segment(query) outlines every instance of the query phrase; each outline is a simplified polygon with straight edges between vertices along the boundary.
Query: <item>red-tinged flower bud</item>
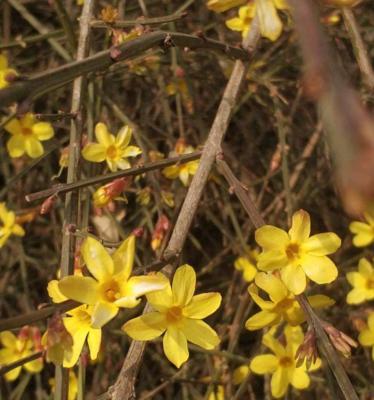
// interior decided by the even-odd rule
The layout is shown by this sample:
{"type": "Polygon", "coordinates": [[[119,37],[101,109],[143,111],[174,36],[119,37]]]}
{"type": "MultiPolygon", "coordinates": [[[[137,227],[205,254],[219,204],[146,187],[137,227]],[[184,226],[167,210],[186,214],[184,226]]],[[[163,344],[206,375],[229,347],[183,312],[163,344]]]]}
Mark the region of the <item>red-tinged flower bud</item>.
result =
{"type": "Polygon", "coordinates": [[[178,78],[184,78],[185,76],[185,71],[182,67],[178,66],[175,69],[175,76],[178,78]]]}
{"type": "Polygon", "coordinates": [[[30,326],[26,325],[27,326],[22,327],[18,334],[18,338],[23,341],[25,341],[29,339],[30,337],[30,326]]]}
{"type": "Polygon", "coordinates": [[[183,154],[186,148],[186,142],[184,138],[179,138],[176,143],[175,148],[175,152],[178,154],[183,154]]]}
{"type": "Polygon", "coordinates": [[[155,251],[159,248],[164,237],[170,226],[170,224],[169,220],[167,216],[163,214],[159,218],[157,222],[153,233],[152,234],[151,246],[154,251],[155,251]]]}
{"type": "Polygon", "coordinates": [[[43,347],[41,343],[41,333],[39,328],[37,327],[32,327],[31,330],[31,337],[36,351],[40,351],[44,348],[43,347]]]}
{"type": "Polygon", "coordinates": [[[144,228],[142,227],[137,227],[139,228],[135,228],[132,232],[132,233],[135,237],[140,238],[144,235],[144,228]]]}
{"type": "Polygon", "coordinates": [[[40,208],[40,214],[43,215],[47,214],[51,211],[54,206],[57,199],[57,195],[55,194],[46,199],[42,204],[40,208]]]}

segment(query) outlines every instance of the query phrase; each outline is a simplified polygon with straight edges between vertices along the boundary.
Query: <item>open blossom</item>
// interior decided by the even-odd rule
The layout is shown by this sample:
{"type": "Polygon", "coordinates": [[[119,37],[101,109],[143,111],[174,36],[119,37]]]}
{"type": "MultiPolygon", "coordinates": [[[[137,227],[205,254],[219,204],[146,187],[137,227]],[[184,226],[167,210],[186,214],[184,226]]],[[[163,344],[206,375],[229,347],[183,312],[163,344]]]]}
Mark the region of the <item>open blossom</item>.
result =
{"type": "Polygon", "coordinates": [[[239,257],[235,260],[234,265],[235,269],[239,270],[237,271],[242,271],[243,277],[246,282],[252,282],[255,277],[258,271],[257,270],[256,265],[259,253],[258,250],[250,250],[247,255],[239,257]]]}
{"type": "Polygon", "coordinates": [[[278,14],[277,10],[284,10],[289,8],[285,0],[255,0],[248,2],[250,3],[239,8],[238,17],[233,18],[226,21],[226,25],[229,29],[242,32],[242,36],[246,37],[249,31],[251,23],[257,12],[260,30],[262,36],[267,38],[272,41],[274,41],[278,39],[282,32],[282,22],[278,14]]]}
{"type": "Polygon", "coordinates": [[[284,396],[290,384],[295,388],[300,390],[309,388],[310,383],[310,379],[307,372],[317,370],[321,364],[320,358],[314,364],[313,362],[308,370],[305,362],[301,365],[297,367],[295,357],[299,346],[303,343],[304,337],[300,326],[292,327],[287,325],[284,330],[286,344],[284,345],[278,340],[273,337],[269,332],[263,336],[262,343],[271,350],[272,354],[266,354],[255,356],[250,363],[250,370],[257,374],[271,374],[271,393],[276,399],[284,396]]]}
{"type": "Polygon", "coordinates": [[[154,275],[130,277],[132,270],[135,253],[135,236],[131,234],[117,249],[111,256],[100,242],[90,237],[86,238],[81,247],[81,254],[89,272],[92,274],[92,277],[84,276],[68,276],[61,279],[58,283],[58,288],[63,295],[70,299],[92,306],[91,328],[100,328],[116,316],[120,308],[132,308],[141,303],[139,297],[152,291],[163,289],[165,285],[165,281],[154,275]]]}
{"type": "Polygon", "coordinates": [[[365,222],[359,221],[353,221],[349,226],[350,231],[354,234],[353,241],[354,246],[359,247],[363,247],[371,245],[374,241],[374,205],[371,205],[368,209],[363,216],[365,222]]]}
{"type": "Polygon", "coordinates": [[[366,328],[360,332],[358,339],[359,343],[363,346],[368,347],[372,347],[372,359],[374,362],[374,312],[371,312],[368,318],[367,328],[366,328]]]}
{"type": "Polygon", "coordinates": [[[363,258],[359,260],[358,271],[350,272],[346,274],[348,282],[354,287],[348,294],[346,299],[348,304],[359,304],[365,301],[369,301],[374,299],[374,271],[373,266],[367,259],[363,258]]]}
{"type": "Polygon", "coordinates": [[[7,58],[4,54],[0,54],[0,89],[2,89],[8,86],[10,84],[9,83],[8,79],[17,76],[17,72],[15,70],[8,67],[8,62],[7,58]]]}
{"type": "Polygon", "coordinates": [[[288,289],[294,294],[301,294],[306,289],[306,277],[318,284],[325,284],[330,283],[335,280],[338,274],[337,268],[332,260],[326,256],[335,252],[341,246],[341,239],[334,233],[330,232],[318,234],[310,236],[311,225],[309,214],[303,210],[299,210],[292,216],[292,226],[288,232],[274,226],[268,225],[263,226],[256,230],[255,237],[257,243],[261,246],[263,250],[258,259],[258,269],[265,271],[273,271],[279,269],[281,278],[288,289]]]}
{"type": "MultiPolygon", "coordinates": [[[[295,297],[278,277],[273,274],[260,272],[255,276],[255,284],[250,285],[248,291],[254,301],[262,310],[254,315],[247,320],[245,325],[248,330],[255,330],[276,325],[283,321],[293,325],[298,325],[305,321],[305,316],[300,306],[295,297]],[[259,296],[258,287],[268,294],[270,300],[265,300],[259,296]]],[[[334,304],[334,300],[324,295],[308,296],[308,302],[315,308],[320,308],[330,306],[334,304]]]]}
{"type": "Polygon", "coordinates": [[[108,166],[111,171],[123,170],[131,167],[131,166],[128,160],[129,157],[134,157],[141,154],[141,150],[136,146],[129,145],[132,135],[131,127],[127,126],[122,127],[116,136],[115,136],[109,132],[107,126],[103,123],[98,123],[95,127],[95,135],[98,143],[89,143],[83,148],[82,153],[84,159],[93,162],[101,162],[106,161],[108,166]]]}
{"type": "Polygon", "coordinates": [[[187,340],[205,349],[212,349],[217,346],[220,340],[215,331],[202,320],[216,311],[221,302],[221,294],[212,292],[194,295],[196,283],[196,274],[192,267],[186,264],[178,268],[173,278],[172,287],[164,274],[158,273],[158,276],[162,276],[167,285],[162,291],[153,292],[146,295],[147,299],[154,311],[144,314],[125,323],[122,328],[131,338],[142,341],[151,340],[164,334],[163,341],[163,347],[166,357],[178,368],[188,359],[189,355],[187,340]]]}
{"type": "Polygon", "coordinates": [[[7,142],[7,149],[11,157],[14,158],[20,157],[26,153],[30,158],[37,158],[44,154],[44,149],[41,142],[50,139],[54,136],[54,130],[52,126],[49,122],[39,122],[33,113],[26,113],[21,119],[14,118],[4,125],[4,129],[12,135],[10,139],[7,142]]]}
{"type": "Polygon", "coordinates": [[[7,209],[5,203],[0,203],[0,248],[2,248],[8,239],[13,234],[17,236],[24,236],[25,232],[21,225],[16,223],[16,217],[14,212],[7,209]]]}
{"type": "MultiPolygon", "coordinates": [[[[32,336],[32,331],[28,326],[21,329],[17,337],[10,331],[6,331],[0,332],[0,342],[3,347],[0,350],[0,367],[14,362],[27,357],[39,350],[35,345],[36,344],[32,336]]],[[[42,357],[24,364],[11,370],[5,374],[5,380],[12,381],[18,378],[22,368],[31,373],[37,373],[41,371],[43,367],[42,357]]]]}
{"type": "MultiPolygon", "coordinates": [[[[189,183],[189,177],[195,175],[199,164],[198,160],[194,161],[190,161],[186,163],[173,165],[165,168],[162,172],[165,177],[170,179],[174,179],[179,178],[186,187],[189,183]]],[[[180,155],[192,153],[195,149],[191,146],[187,146],[185,140],[181,138],[176,142],[175,150],[170,153],[170,157],[180,156],[180,155]]]]}

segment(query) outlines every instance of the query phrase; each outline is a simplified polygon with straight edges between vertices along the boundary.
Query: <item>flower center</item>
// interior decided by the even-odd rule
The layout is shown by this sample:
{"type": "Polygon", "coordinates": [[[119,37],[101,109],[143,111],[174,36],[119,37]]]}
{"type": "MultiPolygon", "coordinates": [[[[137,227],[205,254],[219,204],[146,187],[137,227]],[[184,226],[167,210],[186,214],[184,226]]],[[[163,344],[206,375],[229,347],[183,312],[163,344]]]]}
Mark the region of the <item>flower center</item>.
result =
{"type": "Polygon", "coordinates": [[[287,246],[286,251],[287,258],[291,261],[292,261],[296,260],[299,256],[300,248],[298,244],[296,243],[291,243],[287,246]]]}
{"type": "Polygon", "coordinates": [[[107,149],[106,151],[107,157],[111,159],[115,159],[116,158],[118,153],[117,149],[114,145],[110,145],[107,149]]]}
{"type": "Polygon", "coordinates": [[[280,365],[284,368],[288,368],[292,367],[293,364],[293,360],[289,357],[282,357],[279,362],[280,362],[280,365]]]}
{"type": "Polygon", "coordinates": [[[169,308],[166,314],[166,318],[168,322],[173,323],[179,322],[183,318],[182,309],[183,308],[176,306],[172,306],[174,307],[169,308]]]}
{"type": "Polygon", "coordinates": [[[366,285],[367,289],[374,289],[374,278],[371,278],[367,280],[366,285]]]}
{"type": "Polygon", "coordinates": [[[23,127],[22,130],[22,135],[25,136],[31,136],[33,133],[31,128],[23,127]]]}
{"type": "Polygon", "coordinates": [[[90,323],[91,321],[91,316],[85,311],[79,310],[77,314],[77,318],[83,323],[90,323]]]}
{"type": "Polygon", "coordinates": [[[120,298],[121,297],[120,288],[120,287],[117,281],[113,280],[108,282],[107,282],[102,285],[102,294],[105,300],[109,302],[113,302],[120,298]]]}
{"type": "Polygon", "coordinates": [[[276,310],[279,312],[283,312],[287,310],[292,307],[294,303],[294,299],[288,298],[286,298],[282,300],[276,305],[276,310]]]}

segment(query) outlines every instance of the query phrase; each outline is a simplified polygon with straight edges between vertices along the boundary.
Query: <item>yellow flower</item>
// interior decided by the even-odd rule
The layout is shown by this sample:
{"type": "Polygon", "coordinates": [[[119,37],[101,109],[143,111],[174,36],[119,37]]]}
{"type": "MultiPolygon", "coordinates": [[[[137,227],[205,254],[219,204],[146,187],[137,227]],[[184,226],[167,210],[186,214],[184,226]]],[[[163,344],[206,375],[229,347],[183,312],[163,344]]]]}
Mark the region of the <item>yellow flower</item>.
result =
{"type": "Polygon", "coordinates": [[[90,357],[92,360],[96,359],[100,348],[102,332],[100,328],[92,328],[91,319],[93,310],[92,306],[83,305],[67,312],[68,317],[62,319],[67,331],[69,332],[73,340],[73,345],[71,353],[65,355],[63,363],[63,368],[71,368],[76,364],[82,351],[83,346],[87,337],[88,346],[90,351],[90,357]]]}
{"type": "MultiPolygon", "coordinates": [[[[284,332],[286,340],[286,345],[282,344],[271,335],[266,333],[263,337],[263,344],[271,350],[274,354],[266,354],[257,356],[253,358],[250,364],[250,370],[257,374],[272,374],[271,381],[271,393],[275,398],[279,398],[285,395],[288,387],[290,385],[297,389],[305,389],[309,387],[310,379],[307,372],[305,361],[301,366],[297,367],[295,358],[297,349],[303,342],[304,336],[299,326],[294,327],[286,326],[284,332]]],[[[313,371],[319,368],[321,364],[320,358],[310,366],[309,371],[313,371]]]]}
{"type": "Polygon", "coordinates": [[[359,335],[358,340],[362,346],[368,347],[372,347],[372,359],[374,362],[374,311],[369,314],[368,320],[368,324],[367,328],[361,331],[359,335]]]}
{"type": "Polygon", "coordinates": [[[353,242],[354,246],[359,247],[363,247],[371,245],[374,241],[374,205],[372,204],[364,214],[364,218],[366,222],[354,221],[349,226],[350,231],[354,234],[353,242]]]}
{"type": "Polygon", "coordinates": [[[332,260],[325,256],[335,252],[341,246],[341,239],[334,233],[330,232],[318,234],[310,236],[310,216],[305,210],[300,210],[293,215],[291,229],[287,232],[274,226],[266,225],[256,230],[255,237],[257,243],[263,248],[263,252],[259,255],[258,268],[264,271],[273,271],[279,268],[282,281],[293,294],[301,294],[306,289],[306,276],[311,280],[319,284],[325,284],[330,283],[336,279],[338,272],[336,267],[332,260]]]}
{"type": "Polygon", "coordinates": [[[15,214],[13,211],[10,211],[6,208],[5,203],[0,203],[0,248],[2,248],[9,237],[13,234],[17,236],[24,236],[25,232],[21,225],[17,224],[15,214]]]}
{"type": "Polygon", "coordinates": [[[244,280],[248,282],[251,282],[255,278],[257,271],[256,265],[259,253],[258,250],[252,250],[251,252],[250,250],[247,256],[239,257],[235,260],[234,265],[235,269],[239,270],[237,271],[242,271],[244,280]]]}
{"type": "Polygon", "coordinates": [[[17,72],[14,69],[8,68],[8,62],[7,58],[4,54],[0,54],[0,89],[2,89],[8,86],[9,84],[8,78],[11,77],[17,76],[17,72]]]}
{"type": "Polygon", "coordinates": [[[141,154],[141,150],[135,146],[129,146],[132,134],[131,129],[129,126],[122,127],[116,137],[108,131],[107,126],[103,123],[98,123],[95,127],[95,135],[98,143],[90,143],[85,146],[82,151],[82,154],[85,159],[92,162],[101,162],[106,161],[108,166],[111,171],[116,171],[119,169],[123,170],[132,167],[127,159],[129,157],[134,157],[141,154]]]}
{"type": "MultiPolygon", "coordinates": [[[[247,320],[245,325],[248,330],[255,330],[276,325],[282,321],[285,321],[292,325],[298,325],[305,321],[305,316],[293,294],[289,292],[287,288],[279,278],[272,274],[260,272],[256,275],[255,280],[256,285],[252,284],[248,289],[249,293],[252,298],[261,309],[261,311],[252,316],[247,320]],[[265,300],[258,295],[258,287],[268,294],[270,300],[265,300]]],[[[335,303],[334,300],[324,295],[307,296],[310,303],[314,308],[321,308],[333,305],[335,303]]]]}
{"type": "Polygon", "coordinates": [[[68,276],[61,279],[58,283],[58,288],[63,295],[81,303],[93,306],[91,327],[96,328],[100,328],[116,316],[120,308],[133,308],[141,301],[138,297],[155,290],[160,290],[165,286],[165,282],[156,276],[140,276],[130,277],[132,270],[135,253],[135,236],[131,234],[111,256],[101,243],[95,239],[89,237],[85,239],[81,247],[81,254],[89,272],[91,273],[93,277],[83,276],[68,276]]]}
{"type": "Polygon", "coordinates": [[[222,385],[217,385],[219,386],[215,386],[209,393],[207,400],[223,400],[225,399],[225,395],[224,388],[222,385]]]}
{"type": "MultiPolygon", "coordinates": [[[[21,330],[19,335],[17,337],[10,331],[4,331],[0,333],[0,341],[3,347],[0,350],[0,366],[9,364],[34,354],[36,351],[31,335],[28,334],[29,330],[21,330]]],[[[23,366],[28,372],[37,373],[41,371],[43,367],[43,363],[42,358],[38,358],[14,369],[5,374],[5,380],[12,381],[17,379],[23,366]]]]}
{"type": "Polygon", "coordinates": [[[215,331],[202,320],[216,311],[221,302],[221,294],[212,292],[194,295],[196,283],[196,275],[194,269],[186,264],[176,270],[171,287],[166,277],[159,273],[167,283],[166,287],[161,291],[150,293],[146,295],[148,301],[155,311],[140,316],[125,323],[122,328],[131,338],[142,341],[151,340],[166,332],[163,338],[163,347],[166,357],[178,368],[188,359],[189,355],[187,340],[205,349],[213,349],[220,341],[215,331]]]}
{"type": "Polygon", "coordinates": [[[49,139],[54,136],[54,130],[51,124],[47,122],[38,122],[34,115],[31,113],[26,113],[21,119],[13,118],[3,127],[13,136],[7,141],[7,150],[12,158],[16,158],[21,156],[25,153],[32,158],[37,158],[44,154],[44,149],[41,142],[49,139]]]}
{"type": "MultiPolygon", "coordinates": [[[[78,392],[78,381],[76,376],[73,370],[69,370],[69,376],[68,395],[68,400],[76,400],[78,392]]],[[[52,391],[53,394],[55,390],[55,378],[52,378],[48,380],[51,387],[52,391]]]]}
{"type": "Polygon", "coordinates": [[[247,0],[209,0],[207,3],[207,8],[218,13],[226,11],[234,7],[240,6],[241,5],[247,2],[247,0]]]}
{"type": "Polygon", "coordinates": [[[238,17],[233,18],[226,21],[226,25],[229,29],[242,32],[242,36],[246,37],[250,28],[250,25],[257,12],[258,16],[261,35],[272,41],[274,41],[278,39],[282,32],[282,22],[277,13],[277,9],[283,10],[288,8],[287,4],[285,0],[257,0],[239,8],[238,17]]]}
{"type": "MultiPolygon", "coordinates": [[[[182,182],[184,186],[188,186],[189,182],[189,177],[195,175],[199,164],[199,160],[194,160],[196,161],[192,161],[182,164],[178,165],[173,165],[165,168],[162,172],[165,177],[169,179],[174,179],[179,178],[182,182]]],[[[180,156],[180,155],[192,153],[195,149],[191,146],[187,146],[184,139],[179,139],[176,144],[175,150],[170,153],[170,157],[180,156]]]]}
{"type": "Polygon", "coordinates": [[[359,304],[374,299],[374,270],[372,265],[367,259],[363,258],[359,260],[358,271],[349,272],[346,276],[348,281],[354,288],[348,293],[346,300],[348,304],[359,304]]]}

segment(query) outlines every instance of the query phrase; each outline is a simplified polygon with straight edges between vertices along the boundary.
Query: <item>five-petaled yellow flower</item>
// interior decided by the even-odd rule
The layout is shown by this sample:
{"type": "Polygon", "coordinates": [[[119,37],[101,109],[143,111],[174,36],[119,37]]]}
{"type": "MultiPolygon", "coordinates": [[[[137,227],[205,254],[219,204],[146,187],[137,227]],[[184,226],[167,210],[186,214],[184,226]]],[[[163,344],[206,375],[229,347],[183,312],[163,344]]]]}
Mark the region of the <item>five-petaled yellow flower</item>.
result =
{"type": "Polygon", "coordinates": [[[282,22],[278,15],[277,9],[282,10],[288,9],[288,6],[285,0],[255,0],[248,2],[250,3],[239,8],[238,17],[233,18],[226,21],[226,25],[229,29],[242,32],[242,36],[246,37],[250,28],[251,23],[257,12],[261,35],[273,41],[278,39],[282,32],[282,22]]]}
{"type": "Polygon", "coordinates": [[[95,239],[89,237],[85,239],[81,247],[81,254],[89,272],[91,273],[93,277],[83,276],[68,276],[61,279],[58,284],[58,288],[63,295],[78,302],[92,306],[91,328],[100,328],[116,316],[120,308],[132,308],[139,304],[140,300],[139,297],[154,290],[160,290],[164,288],[165,284],[164,280],[154,275],[130,277],[132,270],[135,252],[135,236],[131,235],[119,246],[111,256],[101,243],[95,239]]]}
{"type": "Polygon", "coordinates": [[[141,154],[141,150],[136,146],[129,145],[132,136],[132,132],[130,126],[123,126],[118,133],[116,137],[109,132],[107,126],[103,123],[97,123],[95,127],[95,135],[98,143],[89,143],[82,149],[82,154],[85,159],[92,162],[101,162],[106,161],[108,166],[111,171],[123,170],[132,167],[127,159],[129,157],[134,157],[141,154]]]}
{"type": "MultiPolygon", "coordinates": [[[[254,357],[250,363],[250,370],[257,374],[272,374],[271,381],[271,393],[275,398],[279,398],[285,395],[288,387],[290,385],[297,389],[305,389],[309,387],[310,383],[310,379],[307,372],[306,362],[297,367],[295,358],[297,349],[303,342],[304,336],[299,326],[293,327],[286,325],[284,333],[287,345],[283,345],[280,341],[276,339],[269,333],[264,335],[262,343],[271,350],[273,354],[265,354],[254,357]]],[[[310,366],[309,371],[313,371],[319,368],[321,364],[320,358],[310,366]]]]}
{"type": "Polygon", "coordinates": [[[353,287],[353,288],[348,294],[346,299],[348,304],[359,304],[365,301],[369,301],[374,299],[374,269],[371,263],[367,259],[363,258],[359,260],[358,271],[349,272],[346,276],[348,281],[353,287]]]}
{"type": "MultiPolygon", "coordinates": [[[[245,325],[248,330],[255,330],[276,325],[283,321],[287,322],[292,325],[298,325],[305,321],[305,316],[299,304],[293,295],[279,278],[273,274],[260,272],[255,276],[255,284],[250,285],[248,289],[249,293],[254,301],[262,310],[247,320],[245,325]],[[264,300],[258,293],[258,287],[268,294],[270,300],[264,300]]],[[[334,300],[324,295],[307,296],[310,303],[314,308],[322,308],[335,304],[334,300]]]]}
{"type": "Polygon", "coordinates": [[[235,260],[234,265],[235,269],[239,270],[237,271],[242,271],[244,280],[247,282],[252,282],[256,275],[258,271],[257,270],[256,265],[259,253],[258,250],[254,249],[256,250],[250,250],[247,255],[239,257],[235,260]]]}
{"type": "Polygon", "coordinates": [[[8,86],[9,84],[8,78],[10,77],[17,76],[17,72],[15,70],[8,67],[8,62],[7,58],[4,54],[0,54],[0,89],[2,89],[8,86]]]}
{"type": "MultiPolygon", "coordinates": [[[[11,331],[4,331],[0,333],[0,341],[3,347],[0,350],[0,366],[6,365],[27,357],[35,353],[34,343],[31,337],[27,334],[28,330],[24,331],[21,330],[19,335],[16,337],[11,331]]],[[[42,357],[37,359],[29,362],[11,370],[5,374],[5,380],[12,381],[17,379],[23,366],[29,373],[37,373],[41,371],[43,367],[42,357]]]]}
{"type": "Polygon", "coordinates": [[[372,359],[374,362],[374,312],[370,312],[367,323],[368,327],[361,331],[359,335],[358,340],[362,346],[368,347],[372,347],[372,359]]]}
{"type": "Polygon", "coordinates": [[[165,276],[159,273],[167,283],[166,287],[161,291],[153,292],[146,295],[148,301],[155,311],[144,314],[125,323],[122,328],[131,338],[142,341],[151,340],[165,333],[163,340],[163,347],[166,357],[178,368],[188,359],[189,355],[187,340],[205,349],[212,349],[217,346],[220,340],[216,332],[202,320],[216,311],[221,302],[221,294],[213,292],[194,295],[196,283],[196,275],[194,269],[186,264],[176,270],[171,287],[165,276]]]}
{"type": "MultiPolygon", "coordinates": [[[[165,168],[162,172],[164,176],[170,179],[174,179],[179,178],[182,182],[184,186],[188,186],[189,182],[189,177],[195,175],[199,164],[198,160],[190,161],[186,163],[173,165],[165,168]]],[[[175,150],[170,153],[170,157],[180,156],[180,155],[192,153],[195,149],[191,146],[187,146],[184,139],[179,139],[176,144],[175,150]]]]}
{"type": "Polygon", "coordinates": [[[4,127],[5,130],[9,132],[12,136],[7,143],[7,148],[9,153],[12,158],[20,157],[26,153],[30,158],[37,158],[44,154],[44,149],[41,141],[46,141],[54,136],[54,130],[51,124],[47,122],[39,122],[32,113],[27,113],[21,119],[14,118],[9,121],[4,127]]]}
{"type": "Polygon", "coordinates": [[[263,226],[256,230],[255,237],[257,243],[263,248],[263,252],[259,255],[258,264],[259,269],[265,271],[273,271],[279,269],[282,280],[290,291],[294,294],[301,294],[306,289],[306,277],[318,284],[325,284],[330,283],[336,279],[338,272],[336,267],[332,260],[325,256],[335,252],[341,246],[341,239],[334,233],[330,232],[318,234],[310,236],[311,224],[309,215],[305,210],[300,210],[293,215],[291,229],[287,232],[274,226],[268,225],[263,226]]]}
{"type": "Polygon", "coordinates": [[[374,204],[372,204],[364,214],[364,219],[366,222],[357,221],[353,221],[349,226],[350,231],[354,234],[353,242],[354,246],[359,247],[363,247],[371,245],[374,241],[374,204]]]}
{"type": "Polygon", "coordinates": [[[10,211],[6,208],[5,203],[0,203],[0,248],[2,248],[9,237],[13,234],[17,236],[24,236],[25,232],[21,225],[16,223],[16,217],[14,212],[10,211]]]}

